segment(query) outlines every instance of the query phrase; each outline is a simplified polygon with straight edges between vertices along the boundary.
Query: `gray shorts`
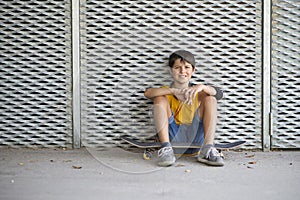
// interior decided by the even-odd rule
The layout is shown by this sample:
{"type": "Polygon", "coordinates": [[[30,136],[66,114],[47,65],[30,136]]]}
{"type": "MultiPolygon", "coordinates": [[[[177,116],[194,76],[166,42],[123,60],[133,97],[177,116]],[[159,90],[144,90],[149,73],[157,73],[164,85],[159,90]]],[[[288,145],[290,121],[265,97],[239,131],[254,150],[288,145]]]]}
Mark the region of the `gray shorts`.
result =
{"type": "MultiPolygon", "coordinates": [[[[169,120],[169,134],[170,140],[171,142],[190,143],[198,143],[203,144],[204,140],[204,133],[203,122],[200,118],[198,114],[198,110],[194,113],[194,117],[192,121],[192,124],[186,125],[187,124],[182,124],[180,125],[176,124],[173,112],[169,120]]],[[[175,149],[175,153],[180,154],[191,154],[196,152],[200,150],[198,149],[185,149],[179,150],[181,149],[175,149]]]]}

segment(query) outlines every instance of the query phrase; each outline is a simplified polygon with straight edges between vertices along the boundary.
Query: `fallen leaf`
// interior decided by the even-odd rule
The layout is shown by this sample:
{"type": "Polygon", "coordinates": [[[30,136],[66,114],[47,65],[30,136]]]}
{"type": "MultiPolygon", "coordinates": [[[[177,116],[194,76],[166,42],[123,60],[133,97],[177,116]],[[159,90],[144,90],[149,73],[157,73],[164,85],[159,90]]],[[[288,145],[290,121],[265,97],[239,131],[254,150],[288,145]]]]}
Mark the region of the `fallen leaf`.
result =
{"type": "Polygon", "coordinates": [[[79,166],[74,166],[73,164],[72,168],[75,169],[81,169],[83,167],[79,166]]]}
{"type": "Polygon", "coordinates": [[[18,165],[23,166],[25,164],[21,162],[19,163],[18,164],[18,165]]]}
{"type": "Polygon", "coordinates": [[[191,171],[192,170],[187,170],[189,169],[185,170],[186,173],[190,173],[191,171]]]}
{"type": "Polygon", "coordinates": [[[252,162],[248,162],[248,164],[256,164],[258,162],[254,161],[250,161],[252,162]]]}
{"type": "Polygon", "coordinates": [[[248,169],[255,169],[253,167],[247,166],[248,169]]]}

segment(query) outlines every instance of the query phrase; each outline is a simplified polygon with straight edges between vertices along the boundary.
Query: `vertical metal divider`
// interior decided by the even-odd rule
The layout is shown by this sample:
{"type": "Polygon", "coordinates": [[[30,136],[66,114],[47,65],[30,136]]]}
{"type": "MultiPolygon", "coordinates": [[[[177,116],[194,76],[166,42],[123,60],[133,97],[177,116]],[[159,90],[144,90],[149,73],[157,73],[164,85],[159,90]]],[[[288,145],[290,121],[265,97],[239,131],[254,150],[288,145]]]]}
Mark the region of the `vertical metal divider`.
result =
{"type": "Polygon", "coordinates": [[[71,0],[72,34],[72,89],[72,108],[73,112],[72,112],[73,134],[73,148],[80,148],[81,146],[81,103],[80,98],[81,100],[80,89],[80,0],[71,0]]]}
{"type": "Polygon", "coordinates": [[[272,0],[263,0],[263,25],[262,29],[263,33],[263,41],[262,46],[263,44],[262,61],[263,59],[262,65],[263,69],[262,76],[263,85],[262,92],[263,97],[262,100],[262,141],[262,147],[263,151],[271,151],[271,139],[272,131],[271,127],[272,125],[271,102],[271,49],[272,35],[271,28],[272,4],[272,0]]]}

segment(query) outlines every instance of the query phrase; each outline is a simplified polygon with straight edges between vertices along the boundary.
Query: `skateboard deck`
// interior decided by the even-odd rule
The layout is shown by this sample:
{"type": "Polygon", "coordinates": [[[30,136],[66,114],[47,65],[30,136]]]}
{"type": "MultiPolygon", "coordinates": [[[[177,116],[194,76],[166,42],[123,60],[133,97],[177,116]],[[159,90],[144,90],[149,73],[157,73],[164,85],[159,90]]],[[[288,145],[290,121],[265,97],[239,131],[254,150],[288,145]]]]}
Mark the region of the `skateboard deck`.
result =
{"type": "MultiPolygon", "coordinates": [[[[130,144],[136,147],[144,149],[144,151],[143,158],[146,160],[150,160],[154,151],[154,149],[160,148],[162,143],[158,142],[142,142],[137,139],[132,139],[128,137],[122,135],[121,139],[130,144]]],[[[182,155],[193,156],[198,155],[200,151],[199,151],[202,145],[201,143],[171,143],[173,148],[176,149],[195,149],[195,153],[190,154],[180,153],[177,155],[182,155]],[[198,152],[196,149],[199,149],[198,152]]],[[[220,144],[214,144],[215,148],[217,148],[219,151],[220,156],[224,157],[224,156],[221,151],[223,149],[227,149],[240,146],[241,145],[245,143],[247,141],[236,141],[236,142],[220,144]]]]}
{"type": "MultiPolygon", "coordinates": [[[[130,144],[139,148],[157,148],[161,147],[161,143],[159,142],[143,142],[123,136],[120,138],[130,144]]],[[[187,148],[196,149],[201,148],[202,144],[200,143],[171,143],[173,148],[187,148]]],[[[239,146],[245,143],[247,141],[238,141],[234,142],[221,144],[214,144],[214,147],[218,149],[227,149],[239,146]]]]}

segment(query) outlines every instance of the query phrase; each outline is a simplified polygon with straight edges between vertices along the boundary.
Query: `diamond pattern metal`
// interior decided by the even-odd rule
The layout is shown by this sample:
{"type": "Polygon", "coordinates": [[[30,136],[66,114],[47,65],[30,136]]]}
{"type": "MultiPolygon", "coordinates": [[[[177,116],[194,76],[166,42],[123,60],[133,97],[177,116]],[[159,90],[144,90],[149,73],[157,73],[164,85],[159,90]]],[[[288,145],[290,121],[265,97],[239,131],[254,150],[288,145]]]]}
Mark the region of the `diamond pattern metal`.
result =
{"type": "Polygon", "coordinates": [[[37,146],[48,147],[64,147],[71,144],[72,125],[71,118],[71,77],[70,50],[70,2],[65,0],[54,0],[48,1],[40,0],[24,1],[2,0],[0,3],[0,67],[0,88],[1,92],[0,105],[0,146],[8,146],[15,147],[22,146],[33,147],[37,146]]]}
{"type": "Polygon", "coordinates": [[[170,83],[166,62],[169,54],[178,49],[190,49],[196,56],[198,72],[193,81],[220,86],[225,91],[225,97],[220,102],[219,111],[218,142],[229,142],[241,139],[247,140],[246,148],[261,148],[261,21],[261,5],[259,1],[247,0],[225,0],[173,1],[169,0],[155,1],[128,0],[124,1],[81,1],[81,25],[82,107],[82,135],[83,145],[97,147],[116,145],[120,143],[117,136],[124,135],[133,135],[141,137],[151,136],[155,132],[151,118],[151,101],[145,99],[143,92],[146,88],[170,83]]]}
{"type": "Polygon", "coordinates": [[[272,52],[272,77],[272,109],[274,119],[273,122],[272,148],[300,148],[300,59],[299,55],[300,49],[300,2],[296,0],[278,0],[273,2],[273,18],[272,25],[273,29],[272,46],[273,47],[272,52]]]}

